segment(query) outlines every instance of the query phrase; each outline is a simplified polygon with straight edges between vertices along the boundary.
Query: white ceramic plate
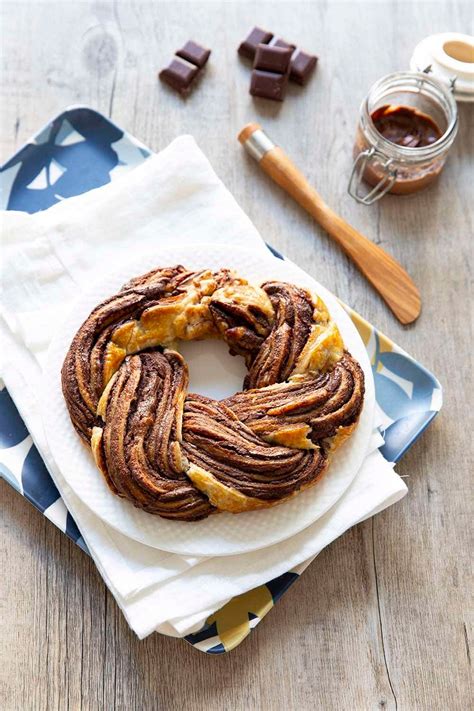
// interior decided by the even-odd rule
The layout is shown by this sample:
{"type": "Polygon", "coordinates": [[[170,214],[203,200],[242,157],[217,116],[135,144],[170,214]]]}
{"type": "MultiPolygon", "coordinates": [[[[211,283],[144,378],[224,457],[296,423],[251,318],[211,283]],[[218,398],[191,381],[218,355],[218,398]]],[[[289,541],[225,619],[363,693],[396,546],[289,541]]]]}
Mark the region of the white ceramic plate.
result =
{"type": "MultiPolygon", "coordinates": [[[[50,345],[44,378],[43,418],[49,446],[65,480],[79,498],[102,520],[125,535],[150,546],[182,555],[211,556],[229,556],[260,549],[287,539],[313,523],[335,504],[352,482],[364,459],[373,427],[374,389],[372,373],[366,350],[353,324],[334,296],[292,263],[251,251],[213,245],[195,244],[191,246],[159,247],[151,254],[132,260],[115,273],[106,275],[82,295],[50,345]],[[193,523],[169,521],[135,508],[132,504],[112,494],[95,465],[90,451],[82,442],[72,426],[61,390],[60,373],[62,364],[75,332],[97,304],[117,291],[128,280],[155,267],[173,265],[178,263],[193,269],[229,267],[237,270],[240,275],[255,283],[273,279],[287,281],[309,288],[321,296],[340,329],[346,346],[363,368],[366,380],[365,402],[358,425],[353,435],[336,453],[328,471],[317,485],[287,502],[269,509],[235,515],[224,513],[193,523]]],[[[190,366],[190,390],[216,397],[223,397],[240,389],[245,371],[243,360],[226,355],[224,345],[213,342],[186,343],[182,350],[190,366]]]]}

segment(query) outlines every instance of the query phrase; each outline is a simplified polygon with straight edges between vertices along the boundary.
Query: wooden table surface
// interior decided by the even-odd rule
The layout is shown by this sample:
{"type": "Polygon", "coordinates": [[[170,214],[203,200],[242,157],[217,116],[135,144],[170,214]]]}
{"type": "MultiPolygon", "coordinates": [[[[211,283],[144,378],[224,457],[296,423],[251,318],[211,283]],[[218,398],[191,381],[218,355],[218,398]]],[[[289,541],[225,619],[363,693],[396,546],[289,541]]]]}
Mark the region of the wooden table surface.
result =
{"type": "Polygon", "coordinates": [[[9,2],[2,3],[1,160],[5,159],[52,116],[71,104],[86,104],[101,111],[157,151],[179,134],[192,132],[221,177],[265,237],[435,372],[446,389],[443,412],[397,467],[410,489],[404,501],[353,529],[323,552],[249,638],[232,653],[216,658],[202,654],[180,640],[153,635],[140,643],[130,630],[90,559],[23,499],[1,481],[1,708],[5,711],[37,709],[175,710],[186,709],[388,709],[466,710],[470,703],[469,553],[473,546],[469,505],[472,431],[468,422],[472,387],[472,321],[470,317],[472,220],[473,105],[461,105],[459,135],[440,182],[429,190],[411,198],[388,197],[370,209],[356,204],[346,193],[357,110],[370,85],[383,74],[408,67],[413,46],[423,37],[442,30],[469,32],[472,17],[468,3],[392,2],[315,3],[9,2]],[[419,285],[424,303],[421,318],[412,327],[402,328],[351,264],[303,212],[262,175],[237,144],[236,133],[249,120],[260,120],[340,214],[402,261],[419,285]],[[321,59],[315,76],[305,89],[292,87],[283,106],[254,100],[248,95],[249,69],[237,58],[236,47],[250,26],[257,23],[317,53],[321,59]],[[175,49],[191,36],[214,49],[207,75],[192,96],[185,102],[157,82],[156,71],[169,61],[175,49]]]}

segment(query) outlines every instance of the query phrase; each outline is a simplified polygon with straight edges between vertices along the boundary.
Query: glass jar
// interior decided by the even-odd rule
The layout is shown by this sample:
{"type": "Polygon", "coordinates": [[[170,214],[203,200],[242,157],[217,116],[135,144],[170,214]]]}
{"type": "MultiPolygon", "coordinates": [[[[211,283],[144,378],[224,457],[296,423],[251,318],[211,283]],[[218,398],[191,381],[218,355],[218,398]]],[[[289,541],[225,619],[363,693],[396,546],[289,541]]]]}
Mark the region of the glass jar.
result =
{"type": "Polygon", "coordinates": [[[452,93],[438,81],[421,72],[406,71],[393,73],[382,78],[372,86],[360,109],[360,115],[354,148],[354,163],[348,187],[349,194],[362,204],[370,205],[387,193],[406,195],[425,188],[437,178],[441,171],[458,129],[457,105],[452,93]],[[385,138],[377,129],[372,118],[373,112],[384,106],[397,107],[407,107],[423,114],[439,128],[440,137],[429,145],[414,147],[400,145],[385,138]],[[373,189],[363,194],[361,184],[363,179],[373,189]]]}

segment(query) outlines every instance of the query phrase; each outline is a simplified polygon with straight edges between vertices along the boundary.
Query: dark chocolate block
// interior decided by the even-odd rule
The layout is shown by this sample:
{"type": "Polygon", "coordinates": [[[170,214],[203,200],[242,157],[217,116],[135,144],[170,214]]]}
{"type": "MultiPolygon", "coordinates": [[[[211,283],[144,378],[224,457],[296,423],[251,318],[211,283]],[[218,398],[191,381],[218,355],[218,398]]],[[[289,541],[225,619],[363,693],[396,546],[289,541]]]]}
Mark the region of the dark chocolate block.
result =
{"type": "Polygon", "coordinates": [[[182,58],[201,69],[207,62],[211,53],[211,50],[207,49],[192,41],[188,41],[184,46],[184,47],[176,52],[177,56],[182,58]]]}
{"type": "Polygon", "coordinates": [[[315,55],[310,55],[298,49],[291,60],[290,73],[290,79],[301,85],[305,85],[309,79],[315,68],[318,59],[315,55]]]}
{"type": "Polygon", "coordinates": [[[279,101],[283,101],[284,99],[288,82],[288,74],[283,74],[253,69],[251,77],[250,94],[254,96],[279,101]]]}
{"type": "Polygon", "coordinates": [[[254,63],[254,69],[264,70],[282,74],[286,74],[289,70],[290,62],[292,54],[291,48],[285,48],[261,44],[257,45],[254,63]]]}
{"type": "Polygon", "coordinates": [[[187,62],[180,59],[173,59],[168,67],[162,70],[159,74],[159,78],[182,95],[189,93],[192,83],[199,71],[197,67],[192,65],[187,62]]]}
{"type": "Polygon", "coordinates": [[[239,54],[253,60],[255,55],[256,49],[258,44],[267,44],[273,38],[273,34],[255,26],[248,36],[240,45],[238,49],[239,54]]]}
{"type": "Polygon", "coordinates": [[[273,38],[273,39],[270,44],[275,47],[290,48],[293,52],[296,48],[296,45],[291,44],[280,38],[273,38]]]}

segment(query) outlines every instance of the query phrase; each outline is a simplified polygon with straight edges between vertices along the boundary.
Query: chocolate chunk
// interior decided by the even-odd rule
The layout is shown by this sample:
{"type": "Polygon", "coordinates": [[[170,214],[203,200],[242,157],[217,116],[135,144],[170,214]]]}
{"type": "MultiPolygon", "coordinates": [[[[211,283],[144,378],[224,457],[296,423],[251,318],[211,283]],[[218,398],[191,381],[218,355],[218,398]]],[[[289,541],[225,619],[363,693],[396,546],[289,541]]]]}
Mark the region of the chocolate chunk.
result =
{"type": "Polygon", "coordinates": [[[315,68],[318,59],[315,55],[310,55],[298,49],[291,61],[290,74],[290,79],[301,85],[305,85],[309,79],[315,68]]]}
{"type": "Polygon", "coordinates": [[[256,49],[258,44],[267,44],[273,38],[273,34],[255,26],[248,36],[240,45],[238,49],[239,54],[253,60],[255,55],[256,49]]]}
{"type": "Polygon", "coordinates": [[[288,74],[282,74],[254,69],[252,72],[250,88],[250,94],[259,97],[279,101],[283,101],[284,99],[288,82],[288,74]]]}
{"type": "Polygon", "coordinates": [[[284,48],[262,44],[257,45],[254,63],[254,69],[264,70],[282,74],[286,74],[289,69],[292,52],[291,48],[284,48]]]}
{"type": "Polygon", "coordinates": [[[183,48],[177,51],[176,55],[186,60],[200,69],[204,67],[210,56],[211,50],[207,49],[192,41],[188,41],[183,48]]]}
{"type": "Polygon", "coordinates": [[[296,46],[280,38],[275,38],[271,41],[270,45],[275,47],[290,48],[293,52],[296,48],[296,46]]]}
{"type": "Polygon", "coordinates": [[[192,82],[196,77],[199,71],[197,67],[187,62],[180,59],[173,59],[168,67],[162,70],[159,74],[159,78],[182,95],[188,94],[190,90],[192,82]]]}

